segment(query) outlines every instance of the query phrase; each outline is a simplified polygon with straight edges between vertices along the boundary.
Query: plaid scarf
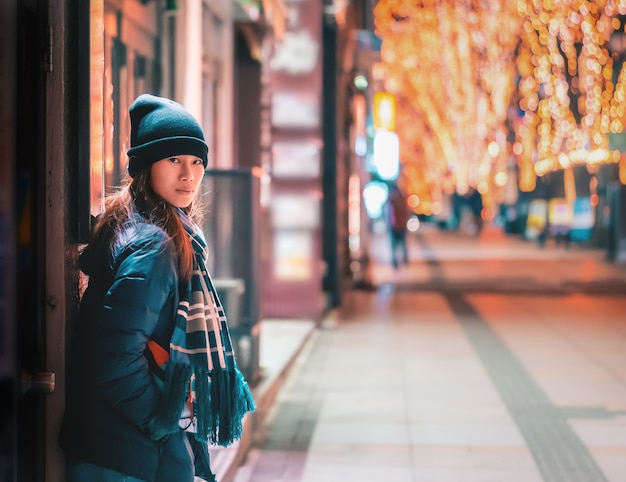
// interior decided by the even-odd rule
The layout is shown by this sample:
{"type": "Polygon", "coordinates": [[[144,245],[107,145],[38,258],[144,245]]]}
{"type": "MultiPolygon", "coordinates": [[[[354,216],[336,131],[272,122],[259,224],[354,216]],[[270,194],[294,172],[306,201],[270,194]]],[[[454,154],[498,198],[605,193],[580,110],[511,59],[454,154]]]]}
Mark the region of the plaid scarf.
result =
{"type": "Polygon", "coordinates": [[[166,427],[176,426],[185,403],[189,405],[195,428],[195,438],[201,442],[208,441],[225,447],[242,436],[242,421],[244,414],[256,408],[247,384],[237,367],[224,311],[206,267],[207,253],[207,244],[201,231],[186,214],[179,210],[179,216],[192,243],[195,253],[194,267],[191,279],[182,281],[179,285],[179,305],[169,349],[169,360],[165,369],[165,383],[162,401],[157,419],[163,433],[170,432],[166,427]]]}

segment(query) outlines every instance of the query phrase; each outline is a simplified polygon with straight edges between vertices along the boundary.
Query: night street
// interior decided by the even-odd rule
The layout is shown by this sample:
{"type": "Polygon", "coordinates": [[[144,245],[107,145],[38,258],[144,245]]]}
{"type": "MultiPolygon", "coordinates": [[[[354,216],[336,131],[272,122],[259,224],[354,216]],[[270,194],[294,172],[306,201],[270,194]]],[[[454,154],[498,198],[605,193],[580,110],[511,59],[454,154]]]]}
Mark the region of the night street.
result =
{"type": "Polygon", "coordinates": [[[626,0],[1,0],[0,21],[0,482],[626,482],[626,0]]]}
{"type": "Polygon", "coordinates": [[[487,228],[478,238],[465,233],[441,232],[430,225],[409,236],[411,264],[395,271],[388,264],[387,238],[382,233],[372,238],[372,289],[347,293],[342,308],[316,331],[295,363],[268,416],[264,433],[255,433],[256,442],[235,478],[236,482],[295,482],[440,481],[453,482],[626,481],[626,324],[625,269],[605,262],[603,251],[572,246],[568,249],[550,242],[541,250],[533,243],[487,228]]]}

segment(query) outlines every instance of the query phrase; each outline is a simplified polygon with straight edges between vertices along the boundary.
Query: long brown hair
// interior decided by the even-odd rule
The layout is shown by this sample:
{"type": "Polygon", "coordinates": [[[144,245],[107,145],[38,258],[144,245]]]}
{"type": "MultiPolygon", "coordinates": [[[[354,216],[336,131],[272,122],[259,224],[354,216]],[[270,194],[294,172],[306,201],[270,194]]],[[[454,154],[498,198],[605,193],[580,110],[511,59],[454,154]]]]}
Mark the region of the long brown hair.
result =
{"type": "MultiPolygon", "coordinates": [[[[93,239],[104,239],[110,245],[121,230],[124,224],[136,218],[138,214],[150,223],[160,227],[169,235],[174,245],[178,260],[178,273],[180,278],[189,279],[193,270],[194,252],[190,239],[176,211],[177,209],[169,204],[154,192],[150,182],[150,166],[138,172],[117,192],[107,197],[104,211],[98,219],[94,228],[93,239]]],[[[194,199],[189,207],[183,209],[195,222],[199,222],[201,217],[197,199],[194,199]]]]}

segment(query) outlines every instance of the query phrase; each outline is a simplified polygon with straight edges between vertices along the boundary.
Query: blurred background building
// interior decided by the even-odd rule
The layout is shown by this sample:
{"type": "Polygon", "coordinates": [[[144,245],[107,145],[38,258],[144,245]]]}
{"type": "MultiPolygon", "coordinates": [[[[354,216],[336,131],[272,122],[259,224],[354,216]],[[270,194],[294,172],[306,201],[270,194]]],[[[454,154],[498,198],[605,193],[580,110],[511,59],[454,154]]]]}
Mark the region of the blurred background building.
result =
{"type": "Polygon", "coordinates": [[[147,92],[169,97],[186,106],[202,122],[210,149],[205,189],[207,212],[204,228],[211,247],[211,266],[229,315],[245,375],[252,384],[258,377],[258,321],[267,318],[319,319],[325,311],[340,305],[343,291],[368,284],[368,237],[385,226],[384,208],[390,187],[397,184],[413,214],[406,228],[415,232],[423,222],[438,223],[442,229],[468,229],[478,234],[484,222],[496,224],[509,234],[539,242],[552,235],[596,246],[617,263],[626,259],[624,124],[626,97],[624,2],[543,2],[492,0],[485,2],[413,2],[385,0],[5,0],[0,17],[0,184],[1,261],[0,362],[2,404],[0,472],[20,480],[55,481],[64,478],[56,437],[63,404],[66,329],[76,313],[82,280],[74,262],[107,195],[120,185],[126,172],[129,129],[128,108],[137,95],[147,92]]]}

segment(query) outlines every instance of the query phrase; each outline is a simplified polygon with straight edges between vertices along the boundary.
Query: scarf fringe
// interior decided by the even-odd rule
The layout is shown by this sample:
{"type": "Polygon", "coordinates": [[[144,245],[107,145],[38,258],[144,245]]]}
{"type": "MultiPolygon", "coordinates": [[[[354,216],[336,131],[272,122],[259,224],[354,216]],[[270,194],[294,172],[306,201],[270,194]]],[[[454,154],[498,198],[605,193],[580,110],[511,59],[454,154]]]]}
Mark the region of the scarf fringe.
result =
{"type": "Polygon", "coordinates": [[[206,373],[196,373],[196,382],[195,387],[197,400],[202,402],[195,404],[197,424],[197,437],[221,446],[227,446],[236,440],[241,438],[243,428],[242,424],[244,415],[256,408],[248,385],[240,371],[235,368],[234,370],[216,369],[212,371],[210,375],[206,373]]]}

